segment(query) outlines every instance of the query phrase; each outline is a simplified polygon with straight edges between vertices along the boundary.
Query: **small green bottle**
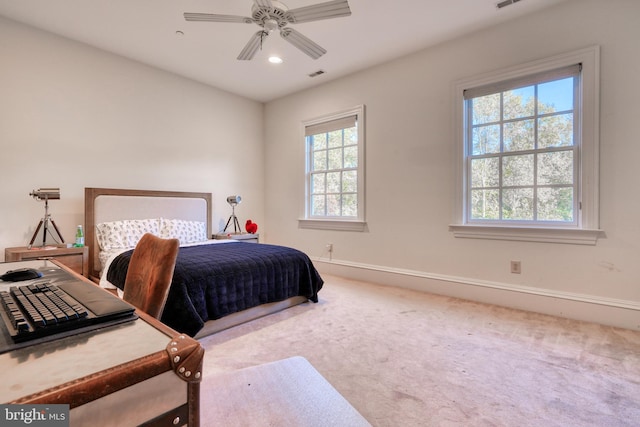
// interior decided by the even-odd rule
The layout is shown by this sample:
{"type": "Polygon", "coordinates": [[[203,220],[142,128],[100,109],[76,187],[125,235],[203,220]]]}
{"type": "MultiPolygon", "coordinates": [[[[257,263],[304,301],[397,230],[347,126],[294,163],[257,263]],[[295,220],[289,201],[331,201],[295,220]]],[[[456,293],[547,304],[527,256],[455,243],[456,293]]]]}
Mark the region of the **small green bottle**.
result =
{"type": "Polygon", "coordinates": [[[84,236],[83,229],[82,225],[78,225],[76,235],[74,247],[83,247],[84,245],[84,236]]]}

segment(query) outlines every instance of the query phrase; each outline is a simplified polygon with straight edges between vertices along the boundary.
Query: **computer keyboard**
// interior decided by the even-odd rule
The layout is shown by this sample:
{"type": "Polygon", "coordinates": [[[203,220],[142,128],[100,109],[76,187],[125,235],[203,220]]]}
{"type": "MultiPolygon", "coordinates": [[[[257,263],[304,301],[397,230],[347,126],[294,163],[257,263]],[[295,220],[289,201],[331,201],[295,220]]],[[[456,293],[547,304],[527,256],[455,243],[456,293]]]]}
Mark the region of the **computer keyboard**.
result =
{"type": "Polygon", "coordinates": [[[22,342],[52,335],[61,332],[80,328],[100,322],[110,318],[98,316],[58,286],[49,282],[42,282],[10,287],[8,291],[0,291],[0,298],[3,320],[11,338],[15,342],[22,342]]]}

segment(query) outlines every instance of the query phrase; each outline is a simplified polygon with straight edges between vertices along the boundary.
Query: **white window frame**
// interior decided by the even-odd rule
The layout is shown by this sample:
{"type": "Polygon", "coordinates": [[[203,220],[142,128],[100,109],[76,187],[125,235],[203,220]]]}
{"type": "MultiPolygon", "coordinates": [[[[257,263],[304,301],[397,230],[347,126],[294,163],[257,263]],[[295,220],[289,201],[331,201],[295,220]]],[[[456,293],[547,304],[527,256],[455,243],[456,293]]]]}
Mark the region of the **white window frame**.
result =
{"type": "Polygon", "coordinates": [[[366,230],[365,212],[365,105],[359,105],[350,109],[303,121],[302,126],[302,137],[305,148],[304,152],[305,172],[305,185],[303,215],[299,220],[299,227],[302,228],[347,231],[362,231],[366,230]],[[311,216],[311,196],[310,192],[311,186],[311,161],[310,148],[307,142],[305,128],[349,117],[356,115],[358,144],[357,195],[358,212],[356,217],[324,216],[311,216]]]}
{"type": "Polygon", "coordinates": [[[594,245],[602,232],[599,228],[599,46],[587,48],[536,61],[507,69],[457,81],[454,85],[456,152],[456,195],[454,221],[449,227],[455,237],[578,244],[594,245]],[[465,124],[464,91],[470,89],[542,73],[575,64],[582,64],[579,93],[580,105],[577,112],[580,116],[578,120],[579,127],[576,131],[579,154],[577,161],[578,177],[578,205],[577,220],[574,225],[552,226],[545,224],[511,225],[503,222],[490,224],[470,223],[467,217],[467,149],[465,142],[465,124]]]}

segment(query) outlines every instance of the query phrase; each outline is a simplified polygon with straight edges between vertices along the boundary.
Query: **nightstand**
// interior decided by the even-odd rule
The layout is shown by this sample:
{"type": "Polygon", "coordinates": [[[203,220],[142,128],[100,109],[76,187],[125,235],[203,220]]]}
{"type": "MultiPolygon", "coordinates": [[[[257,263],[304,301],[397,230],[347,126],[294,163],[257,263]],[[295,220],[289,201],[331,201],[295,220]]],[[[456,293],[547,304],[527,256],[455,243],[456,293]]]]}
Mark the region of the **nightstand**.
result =
{"type": "Polygon", "coordinates": [[[254,243],[259,243],[259,234],[243,233],[227,233],[221,232],[223,233],[219,233],[212,235],[213,239],[226,240],[224,239],[240,240],[245,242],[254,243]]]}
{"type": "Polygon", "coordinates": [[[78,247],[68,247],[65,245],[48,245],[44,248],[35,246],[30,249],[26,247],[5,248],[5,262],[9,262],[40,259],[55,259],[76,272],[87,277],[88,271],[88,246],[78,247]]]}

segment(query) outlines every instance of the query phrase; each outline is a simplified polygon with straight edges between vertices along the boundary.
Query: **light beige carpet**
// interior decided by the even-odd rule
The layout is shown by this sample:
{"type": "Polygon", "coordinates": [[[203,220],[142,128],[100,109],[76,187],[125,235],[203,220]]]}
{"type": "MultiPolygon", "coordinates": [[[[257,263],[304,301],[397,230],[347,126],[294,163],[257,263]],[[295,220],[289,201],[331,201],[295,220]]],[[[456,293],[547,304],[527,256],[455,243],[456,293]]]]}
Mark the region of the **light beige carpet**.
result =
{"type": "MultiPolygon", "coordinates": [[[[206,349],[203,382],[209,381],[209,377],[298,355],[307,359],[320,374],[373,426],[640,426],[640,332],[609,327],[395,288],[363,283],[325,275],[325,287],[320,291],[318,304],[304,304],[199,340],[206,349]]],[[[202,394],[202,407],[208,405],[210,396],[202,394]]],[[[203,419],[203,425],[212,425],[216,420],[203,419]]]]}
{"type": "Polygon", "coordinates": [[[335,426],[370,427],[370,425],[312,366],[305,358],[297,356],[260,365],[215,375],[209,376],[202,386],[201,393],[205,397],[201,410],[202,426],[249,427],[253,426],[294,427],[330,427],[335,426]]]}

